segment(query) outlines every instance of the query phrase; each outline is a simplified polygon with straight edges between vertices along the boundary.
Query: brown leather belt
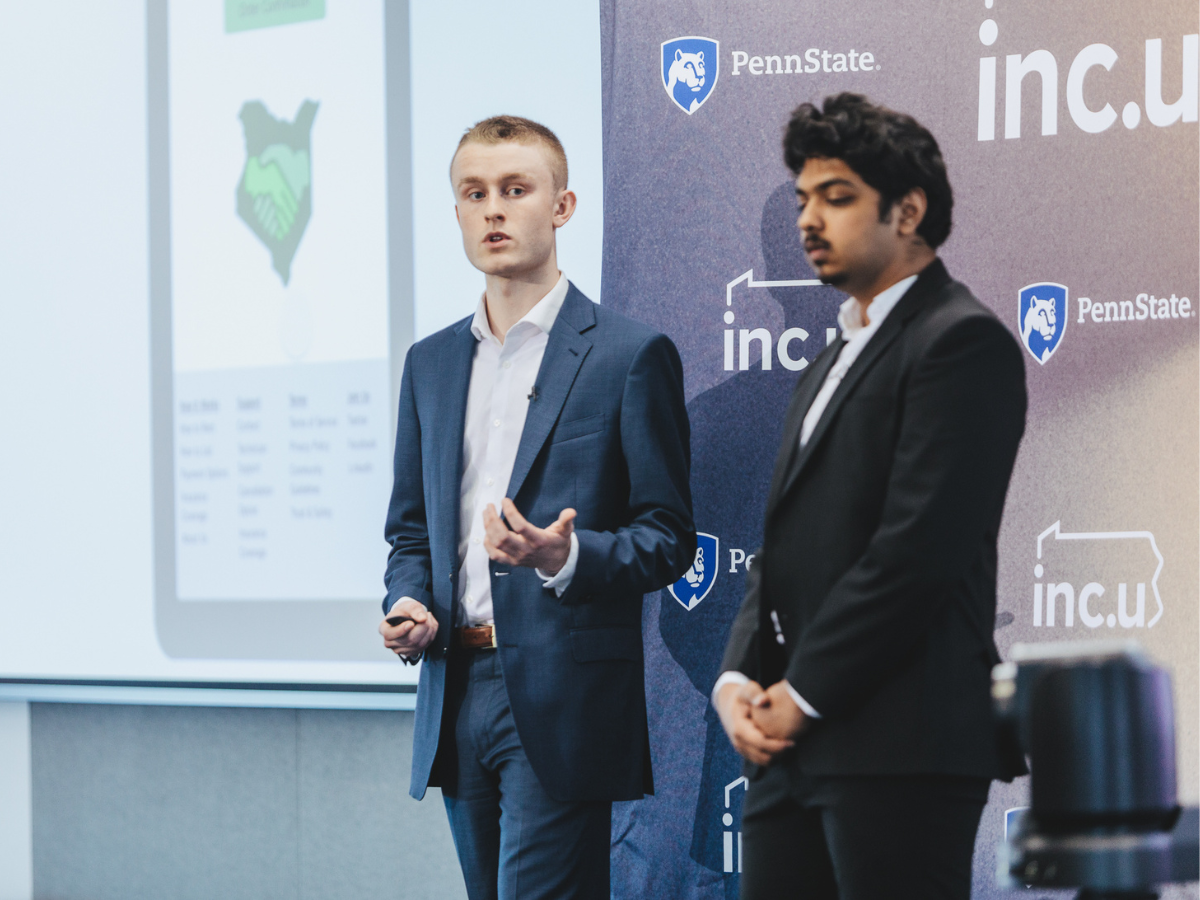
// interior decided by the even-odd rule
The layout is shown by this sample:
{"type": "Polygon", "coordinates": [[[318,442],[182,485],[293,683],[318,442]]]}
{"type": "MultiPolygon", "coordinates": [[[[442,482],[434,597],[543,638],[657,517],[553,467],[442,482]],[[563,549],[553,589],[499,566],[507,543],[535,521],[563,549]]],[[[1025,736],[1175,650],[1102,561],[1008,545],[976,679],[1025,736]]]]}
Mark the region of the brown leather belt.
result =
{"type": "Polygon", "coordinates": [[[482,626],[457,628],[453,632],[455,645],[464,649],[489,649],[498,647],[495,635],[494,625],[480,625],[482,626]]]}

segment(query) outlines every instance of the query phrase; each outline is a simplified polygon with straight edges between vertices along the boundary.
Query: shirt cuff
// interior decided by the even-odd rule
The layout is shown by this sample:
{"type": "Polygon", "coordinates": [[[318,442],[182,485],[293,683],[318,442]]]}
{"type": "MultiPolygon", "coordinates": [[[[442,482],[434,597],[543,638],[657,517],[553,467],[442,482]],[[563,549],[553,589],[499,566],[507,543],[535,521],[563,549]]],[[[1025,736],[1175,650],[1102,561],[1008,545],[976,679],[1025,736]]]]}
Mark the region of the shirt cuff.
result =
{"type": "MultiPolygon", "coordinates": [[[[711,701],[715,709],[718,695],[724,685],[731,684],[741,685],[751,681],[748,677],[742,673],[734,670],[724,672],[720,675],[711,693],[711,701]]],[[[788,682],[784,681],[785,688],[793,701],[808,717],[820,720],[821,716],[788,682]]]]}
{"type": "Polygon", "coordinates": [[[734,684],[741,685],[749,682],[750,680],[747,676],[740,672],[735,670],[730,670],[721,674],[717,680],[711,693],[711,701],[715,710],[717,707],[717,700],[719,693],[724,686],[728,684],[734,684]]]}
{"type": "Polygon", "coordinates": [[[394,609],[397,604],[404,600],[408,600],[418,604],[423,610],[428,611],[426,607],[414,598],[407,596],[402,596],[392,603],[387,614],[386,613],[385,617],[392,615],[391,610],[394,609]]]}
{"type": "Polygon", "coordinates": [[[577,536],[573,531],[570,537],[570,546],[568,558],[563,566],[557,574],[551,576],[539,569],[535,569],[536,573],[543,581],[543,587],[555,590],[557,596],[561,597],[570,585],[576,570],[579,553],[579,542],[577,536]]]}
{"type": "Polygon", "coordinates": [[[807,717],[820,720],[821,716],[785,679],[784,684],[789,695],[798,708],[802,710],[807,717]]]}

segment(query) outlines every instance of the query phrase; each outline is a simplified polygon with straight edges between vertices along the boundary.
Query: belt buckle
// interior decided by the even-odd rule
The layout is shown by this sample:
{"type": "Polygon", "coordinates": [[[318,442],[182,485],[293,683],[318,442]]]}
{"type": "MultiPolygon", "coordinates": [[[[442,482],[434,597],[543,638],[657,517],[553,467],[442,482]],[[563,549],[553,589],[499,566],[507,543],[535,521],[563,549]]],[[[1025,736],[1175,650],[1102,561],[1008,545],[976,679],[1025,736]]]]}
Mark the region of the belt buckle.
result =
{"type": "Polygon", "coordinates": [[[491,639],[490,648],[494,649],[498,648],[498,642],[497,642],[495,625],[493,624],[491,627],[491,639]]]}

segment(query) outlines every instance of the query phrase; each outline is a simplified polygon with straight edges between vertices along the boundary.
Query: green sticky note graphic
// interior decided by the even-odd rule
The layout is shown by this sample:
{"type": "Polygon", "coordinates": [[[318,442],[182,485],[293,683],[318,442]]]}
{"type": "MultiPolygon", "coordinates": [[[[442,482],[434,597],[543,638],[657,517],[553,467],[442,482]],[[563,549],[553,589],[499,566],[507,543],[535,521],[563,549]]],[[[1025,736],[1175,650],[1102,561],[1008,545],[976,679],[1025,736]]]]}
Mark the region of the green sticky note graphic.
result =
{"type": "Polygon", "coordinates": [[[325,0],[225,0],[224,9],[225,33],[232,33],[322,19],[325,15],[325,0]]]}
{"type": "Polygon", "coordinates": [[[311,215],[311,129],[318,107],[316,101],[304,100],[292,122],[274,118],[261,101],[250,101],[244,104],[239,115],[243,125],[247,158],[236,192],[236,209],[238,215],[270,251],[273,267],[286,286],[290,279],[290,267],[311,215]]]}

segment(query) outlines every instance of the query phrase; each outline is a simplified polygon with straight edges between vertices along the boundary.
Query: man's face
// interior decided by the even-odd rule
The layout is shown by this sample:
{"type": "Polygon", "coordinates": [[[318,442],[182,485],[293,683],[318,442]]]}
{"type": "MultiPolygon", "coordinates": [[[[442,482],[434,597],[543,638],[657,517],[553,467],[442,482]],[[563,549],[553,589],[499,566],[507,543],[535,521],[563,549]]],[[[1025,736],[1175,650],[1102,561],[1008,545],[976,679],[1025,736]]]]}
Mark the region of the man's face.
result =
{"type": "Polygon", "coordinates": [[[843,160],[835,159],[809,158],[795,181],[799,212],[797,223],[800,230],[806,257],[820,280],[852,294],[859,288],[873,284],[876,278],[903,247],[903,239],[895,223],[897,217],[895,207],[881,223],[879,209],[880,193],[865,183],[843,160]]]}
{"type": "Polygon", "coordinates": [[[468,260],[485,274],[512,278],[535,272],[553,257],[555,246],[555,230],[568,220],[574,208],[574,194],[555,187],[548,149],[540,143],[519,143],[510,141],[497,144],[470,142],[460,148],[451,166],[451,178],[456,200],[456,211],[468,260]]]}

